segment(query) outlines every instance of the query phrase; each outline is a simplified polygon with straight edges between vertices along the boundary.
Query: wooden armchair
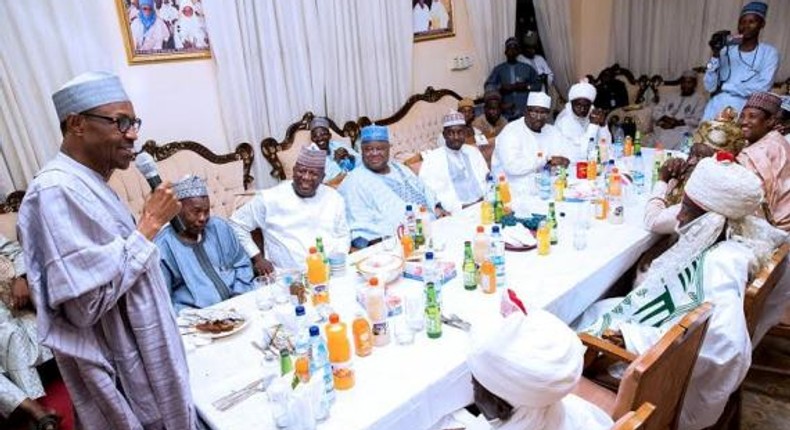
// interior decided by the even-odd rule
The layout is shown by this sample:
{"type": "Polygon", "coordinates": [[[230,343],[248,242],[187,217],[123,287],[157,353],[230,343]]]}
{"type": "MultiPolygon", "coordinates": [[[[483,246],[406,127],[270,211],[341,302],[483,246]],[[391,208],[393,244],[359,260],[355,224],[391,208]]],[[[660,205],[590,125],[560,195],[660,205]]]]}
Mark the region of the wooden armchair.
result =
{"type": "Polygon", "coordinates": [[[747,286],[745,296],[744,307],[744,311],[750,336],[753,336],[758,323],[762,315],[766,300],[774,289],[786,270],[788,254],[790,250],[790,244],[785,243],[776,250],[770,262],[760,270],[753,281],[747,286]]]}
{"type": "Polygon", "coordinates": [[[645,423],[644,430],[677,428],[685,393],[705,335],[713,307],[711,303],[706,302],[684,316],[680,322],[668,330],[659,341],[645,353],[638,356],[599,338],[582,333],[580,337],[583,343],[596,353],[629,364],[620,383],[616,393],[583,377],[573,393],[597,405],[617,420],[647,401],[655,406],[656,410],[649,423],[645,423]]]}
{"type": "Polygon", "coordinates": [[[656,407],[650,403],[644,403],[635,411],[628,412],[615,422],[611,430],[640,430],[645,429],[649,419],[656,407]]]}

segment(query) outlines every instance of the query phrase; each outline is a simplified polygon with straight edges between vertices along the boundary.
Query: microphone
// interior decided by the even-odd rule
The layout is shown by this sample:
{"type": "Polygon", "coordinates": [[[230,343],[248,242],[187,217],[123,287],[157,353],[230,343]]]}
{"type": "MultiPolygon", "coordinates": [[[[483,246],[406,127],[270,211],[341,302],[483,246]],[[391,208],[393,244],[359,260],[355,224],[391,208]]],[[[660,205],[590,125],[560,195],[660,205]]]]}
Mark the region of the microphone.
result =
{"type": "MultiPolygon", "coordinates": [[[[135,161],[136,167],[145,178],[151,188],[152,192],[163,182],[159,174],[155,160],[151,155],[143,151],[136,156],[135,161]]],[[[170,220],[170,224],[177,234],[184,231],[185,227],[181,219],[177,215],[170,220]]]]}

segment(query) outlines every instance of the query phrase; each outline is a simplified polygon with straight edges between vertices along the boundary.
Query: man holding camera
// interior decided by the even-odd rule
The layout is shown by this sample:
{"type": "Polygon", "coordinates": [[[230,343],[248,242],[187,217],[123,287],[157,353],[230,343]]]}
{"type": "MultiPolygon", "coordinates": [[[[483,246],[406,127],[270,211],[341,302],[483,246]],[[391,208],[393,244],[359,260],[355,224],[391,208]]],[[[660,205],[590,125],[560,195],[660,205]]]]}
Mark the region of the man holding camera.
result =
{"type": "Polygon", "coordinates": [[[705,89],[711,93],[711,97],[705,109],[703,120],[711,120],[728,105],[740,112],[749,96],[753,93],[770,90],[774,76],[779,64],[779,56],[776,48],[768,44],[759,42],[759,34],[764,27],[768,7],[766,3],[754,1],[745,5],[741,12],[738,24],[739,35],[731,36],[728,31],[720,31],[713,34],[709,43],[712,51],[712,59],[708,62],[704,82],[705,89]]]}

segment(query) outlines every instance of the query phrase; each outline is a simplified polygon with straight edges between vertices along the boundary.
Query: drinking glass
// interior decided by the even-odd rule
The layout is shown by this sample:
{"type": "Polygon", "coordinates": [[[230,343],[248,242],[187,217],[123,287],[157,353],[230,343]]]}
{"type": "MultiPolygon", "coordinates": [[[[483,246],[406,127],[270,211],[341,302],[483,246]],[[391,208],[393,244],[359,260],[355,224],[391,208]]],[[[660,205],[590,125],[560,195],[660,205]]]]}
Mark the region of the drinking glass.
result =
{"type": "Polygon", "coordinates": [[[394,332],[396,340],[399,345],[408,345],[414,343],[415,334],[409,324],[405,315],[400,315],[395,317],[393,322],[394,326],[394,332]]]}
{"type": "Polygon", "coordinates": [[[423,330],[425,325],[425,296],[419,292],[413,291],[404,296],[404,307],[405,315],[409,328],[415,332],[419,332],[423,330]]]}
{"type": "Polygon", "coordinates": [[[274,301],[271,284],[271,279],[266,276],[259,276],[253,279],[255,299],[257,308],[261,311],[268,311],[273,307],[274,301]]]}

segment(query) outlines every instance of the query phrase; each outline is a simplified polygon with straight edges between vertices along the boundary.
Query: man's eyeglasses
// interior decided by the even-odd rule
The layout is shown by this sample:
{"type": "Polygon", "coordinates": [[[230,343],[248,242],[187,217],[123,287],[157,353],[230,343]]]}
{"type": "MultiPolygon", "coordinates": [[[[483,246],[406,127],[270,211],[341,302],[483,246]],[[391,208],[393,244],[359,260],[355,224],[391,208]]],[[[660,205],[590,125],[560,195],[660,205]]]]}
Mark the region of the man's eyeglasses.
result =
{"type": "Polygon", "coordinates": [[[126,134],[131,128],[135,133],[139,131],[142,121],[140,118],[131,118],[124,116],[116,118],[100,115],[89,113],[81,113],[81,115],[91,118],[96,118],[105,120],[116,125],[118,129],[122,134],[126,134]]]}

